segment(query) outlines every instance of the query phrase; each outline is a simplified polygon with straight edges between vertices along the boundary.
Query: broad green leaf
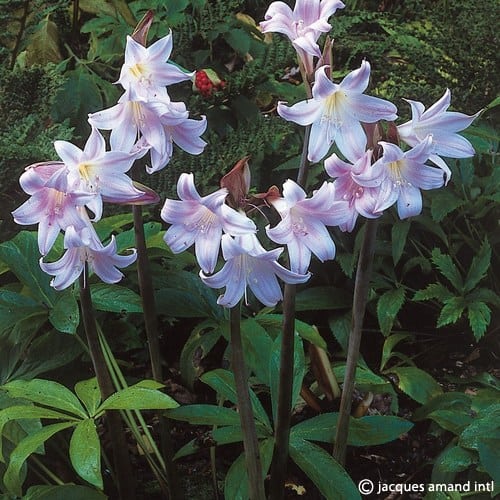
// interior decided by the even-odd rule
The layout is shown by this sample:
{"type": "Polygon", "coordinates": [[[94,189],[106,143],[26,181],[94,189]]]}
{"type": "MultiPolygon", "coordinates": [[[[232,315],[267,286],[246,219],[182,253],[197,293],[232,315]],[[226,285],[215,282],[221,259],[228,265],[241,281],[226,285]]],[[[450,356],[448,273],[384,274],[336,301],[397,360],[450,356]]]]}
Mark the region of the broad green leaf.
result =
{"type": "Polygon", "coordinates": [[[433,263],[437,266],[439,270],[450,282],[454,286],[457,291],[462,292],[464,287],[463,280],[461,275],[458,269],[454,263],[450,255],[442,253],[437,247],[432,250],[432,259],[433,263]]]}
{"type": "Polygon", "coordinates": [[[413,335],[406,333],[396,333],[386,338],[384,342],[380,365],[380,371],[383,371],[388,361],[391,357],[394,348],[398,343],[402,341],[413,337],[413,335]]]}
{"type": "Polygon", "coordinates": [[[57,296],[54,306],[50,311],[49,315],[49,319],[53,326],[60,332],[73,334],[75,333],[80,321],[80,317],[78,304],[72,290],[70,289],[64,291],[57,296]]]}
{"type": "Polygon", "coordinates": [[[474,418],[472,422],[462,433],[459,439],[459,444],[465,448],[478,450],[480,442],[491,438],[492,436],[497,437],[500,429],[500,404],[498,403],[484,409],[481,417],[474,418]]]}
{"type": "Polygon", "coordinates": [[[29,67],[35,64],[43,66],[49,63],[57,63],[61,61],[62,57],[59,48],[59,37],[57,24],[51,20],[48,14],[38,25],[36,29],[29,38],[26,48],[26,62],[29,67]]]}
{"type": "Polygon", "coordinates": [[[243,349],[245,354],[245,359],[247,364],[255,374],[259,381],[270,386],[269,359],[273,345],[273,341],[265,329],[253,318],[247,318],[241,322],[241,332],[243,349]]]}
{"type": "Polygon", "coordinates": [[[344,289],[340,288],[324,286],[325,287],[318,287],[308,288],[296,294],[296,311],[307,311],[326,310],[343,309],[351,307],[352,295],[344,289]]]}
{"type": "Polygon", "coordinates": [[[437,325],[438,328],[449,324],[452,324],[459,320],[466,306],[465,298],[461,297],[452,297],[449,299],[447,299],[442,309],[438,318],[437,325]]]}
{"type": "Polygon", "coordinates": [[[40,257],[37,240],[37,232],[20,231],[12,240],[0,244],[0,258],[10,269],[14,273],[21,283],[28,288],[35,299],[49,307],[52,308],[56,297],[56,292],[50,285],[50,277],[42,271],[38,263],[40,257]]]}
{"type": "MultiPolygon", "coordinates": [[[[0,411],[0,436],[4,435],[4,428],[7,423],[15,420],[32,419],[42,419],[40,418],[48,419],[71,420],[73,419],[65,414],[46,408],[24,405],[13,405],[1,410],[0,411]]],[[[2,451],[2,441],[0,438],[0,461],[4,462],[2,451]]]]}
{"type": "Polygon", "coordinates": [[[340,317],[329,318],[329,327],[335,338],[343,350],[347,352],[348,348],[349,336],[350,336],[352,320],[351,317],[351,313],[345,314],[340,317]]]}
{"type": "MultiPolygon", "coordinates": [[[[349,425],[348,444],[354,446],[370,446],[383,444],[395,440],[410,430],[414,425],[410,422],[400,417],[390,416],[373,415],[360,418],[350,418],[349,425]]],[[[295,438],[328,443],[333,443],[335,436],[338,417],[338,413],[325,413],[306,420],[294,426],[291,430],[291,435],[295,438]]]]}
{"type": "Polygon", "coordinates": [[[146,388],[136,384],[136,385],[123,389],[113,394],[104,401],[99,407],[96,412],[97,415],[106,410],[126,410],[171,409],[179,406],[175,400],[166,394],[158,390],[146,388]]]}
{"type": "Polygon", "coordinates": [[[464,293],[470,291],[485,277],[490,266],[491,258],[491,248],[487,239],[485,239],[482,244],[478,252],[474,257],[465,279],[464,293]]]}
{"type": "Polygon", "coordinates": [[[40,379],[34,379],[29,381],[25,380],[14,380],[4,385],[3,389],[7,390],[12,397],[27,399],[35,403],[55,408],[86,419],[88,415],[78,399],[69,389],[55,381],[40,379]]]}
{"type": "Polygon", "coordinates": [[[474,335],[477,342],[482,338],[486,331],[490,323],[491,317],[491,309],[487,305],[482,302],[472,302],[467,305],[467,313],[470,325],[474,335]]]}
{"type": "Polygon", "coordinates": [[[483,414],[483,411],[488,407],[498,402],[500,398],[500,392],[496,389],[487,388],[485,389],[479,389],[471,399],[471,407],[474,412],[483,414]]]}
{"type": "Polygon", "coordinates": [[[65,485],[56,486],[50,485],[31,486],[23,497],[23,500],[104,500],[108,498],[106,495],[92,488],[80,485],[65,484],[65,485]]]}
{"type": "MultiPolygon", "coordinates": [[[[216,369],[201,375],[200,380],[208,385],[224,398],[237,405],[237,396],[235,386],[234,375],[229,371],[221,369],[216,369]]],[[[249,388],[250,398],[255,418],[259,421],[270,431],[272,431],[272,427],[266,412],[261,403],[251,388],[249,388]]]]}
{"type": "MultiPolygon", "coordinates": [[[[358,365],[356,369],[355,379],[356,381],[356,385],[361,388],[368,385],[390,385],[390,383],[384,378],[376,374],[367,367],[362,366],[358,365]]],[[[345,373],[345,363],[339,363],[334,365],[333,368],[334,374],[338,381],[343,381],[345,373]]]]}
{"type": "Polygon", "coordinates": [[[446,472],[460,472],[465,470],[473,464],[475,460],[475,457],[473,453],[459,446],[450,446],[443,451],[436,459],[435,463],[435,467],[441,471],[446,472]]]}
{"type": "Polygon", "coordinates": [[[403,253],[406,243],[407,237],[410,227],[411,221],[407,220],[397,220],[393,225],[391,229],[392,250],[392,254],[394,265],[397,265],[403,253]]]}
{"type": "Polygon", "coordinates": [[[82,421],[76,426],[71,437],[69,450],[69,454],[72,465],[75,470],[81,478],[100,489],[103,489],[103,481],[101,471],[101,450],[99,438],[94,420],[90,418],[82,421]]]}
{"type": "Polygon", "coordinates": [[[58,432],[75,425],[75,422],[64,422],[46,426],[23,439],[16,447],[10,456],[9,464],[3,478],[4,484],[11,493],[20,496],[22,495],[22,481],[20,477],[21,468],[29,456],[33,453],[51,437],[58,432]]]}
{"type": "Polygon", "coordinates": [[[47,314],[47,309],[41,304],[31,298],[3,288],[0,291],[0,333],[1,333],[11,328],[20,321],[31,318],[34,316],[43,316],[47,314]]]}
{"type": "Polygon", "coordinates": [[[305,440],[291,436],[290,443],[290,455],[293,460],[313,482],[317,487],[323,496],[328,500],[354,500],[361,499],[358,489],[349,476],[339,463],[335,461],[331,455],[321,448],[305,440]]]}
{"type": "MultiPolygon", "coordinates": [[[[276,422],[279,393],[280,375],[280,364],[282,345],[282,334],[276,338],[272,346],[269,359],[269,382],[271,394],[271,399],[274,423],[276,422]]],[[[293,409],[296,403],[301,390],[303,379],[306,371],[305,362],[305,358],[302,340],[298,335],[294,335],[293,372],[293,379],[291,404],[293,409]]]]}
{"type": "Polygon", "coordinates": [[[93,305],[97,310],[120,313],[142,313],[142,304],[140,296],[128,288],[114,284],[99,283],[91,285],[91,293],[93,305]]]}
{"type": "Polygon", "coordinates": [[[497,431],[496,436],[489,439],[483,439],[478,444],[478,451],[480,459],[482,465],[494,480],[496,484],[500,483],[500,470],[499,466],[500,462],[500,439],[497,431]]]}
{"type": "Polygon", "coordinates": [[[192,388],[195,381],[203,372],[201,362],[216,344],[222,335],[221,330],[218,324],[212,320],[208,319],[195,327],[187,341],[185,343],[180,356],[180,368],[181,374],[188,387],[192,388]]]}
{"type": "Polygon", "coordinates": [[[104,217],[94,224],[94,228],[102,241],[106,240],[114,233],[120,232],[124,226],[129,225],[133,223],[133,217],[132,213],[128,212],[127,213],[119,214],[112,216],[108,217],[104,217]]]}
{"type": "Polygon", "coordinates": [[[456,409],[438,409],[428,414],[427,418],[431,419],[444,429],[458,435],[471,423],[473,419],[470,413],[465,413],[461,412],[456,409]]]}
{"type": "Polygon", "coordinates": [[[204,404],[191,404],[166,411],[165,416],[172,419],[186,421],[191,424],[204,425],[209,425],[236,426],[240,424],[240,418],[237,412],[228,408],[219,406],[204,404]]]}
{"type": "Polygon", "coordinates": [[[413,414],[413,421],[419,421],[428,417],[429,414],[437,410],[443,410],[447,409],[456,411],[458,413],[470,413],[471,407],[471,397],[461,392],[448,392],[439,394],[431,399],[424,405],[416,409],[413,414]]]}
{"type": "Polygon", "coordinates": [[[76,383],[75,388],[74,386],[75,392],[79,398],[83,403],[88,412],[91,417],[94,417],[101,402],[101,393],[97,381],[97,380],[94,376],[93,378],[76,383]]]}
{"type": "Polygon", "coordinates": [[[429,402],[433,397],[443,392],[441,387],[430,374],[424,371],[415,367],[400,367],[396,368],[391,368],[391,373],[395,373],[398,378],[398,388],[416,401],[422,404],[429,402]]]}
{"type": "Polygon", "coordinates": [[[403,287],[399,287],[384,293],[379,299],[377,305],[377,314],[380,327],[384,336],[388,336],[391,331],[395,318],[403,305],[405,300],[405,292],[403,287]]]}
{"type": "Polygon", "coordinates": [[[417,291],[412,299],[417,301],[426,300],[436,299],[441,302],[445,302],[454,296],[445,286],[440,283],[433,283],[428,285],[425,289],[417,291]]]}
{"type": "Polygon", "coordinates": [[[454,193],[448,190],[444,190],[439,192],[433,193],[431,200],[431,213],[433,220],[439,223],[450,213],[456,209],[464,205],[467,201],[462,198],[457,197],[454,193]]]}
{"type": "Polygon", "coordinates": [[[242,56],[244,56],[248,53],[250,49],[251,39],[249,34],[244,30],[240,28],[236,28],[228,31],[224,34],[224,38],[227,43],[237,52],[242,56]]]}
{"type": "MultiPolygon", "coordinates": [[[[121,252],[127,249],[132,248],[136,246],[134,229],[133,228],[116,235],[117,251],[121,252]]],[[[162,224],[155,222],[148,222],[144,224],[144,234],[146,240],[151,237],[159,233],[162,229],[162,224]]]]}

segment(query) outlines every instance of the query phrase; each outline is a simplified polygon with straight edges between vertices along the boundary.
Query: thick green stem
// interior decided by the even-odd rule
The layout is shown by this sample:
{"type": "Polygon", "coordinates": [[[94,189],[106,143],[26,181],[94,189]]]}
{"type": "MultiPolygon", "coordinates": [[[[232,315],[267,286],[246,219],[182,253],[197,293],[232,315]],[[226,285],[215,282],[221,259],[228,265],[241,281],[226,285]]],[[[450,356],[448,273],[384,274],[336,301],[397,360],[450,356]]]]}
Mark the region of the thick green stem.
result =
{"type": "Polygon", "coordinates": [[[349,338],[348,350],[342,395],[336,432],[333,456],[340,464],[344,465],[347,444],[353,392],[354,391],[356,367],[358,362],[363,323],[368,295],[376,240],[377,220],[373,219],[368,219],[365,224],[365,230],[358,260],[353,301],[351,332],[349,338]]]}
{"type": "Polygon", "coordinates": [[[235,381],[238,403],[238,408],[243,436],[244,451],[249,483],[249,496],[250,500],[265,500],[265,493],[259,447],[254,416],[253,414],[248,386],[248,376],[245,362],[241,336],[240,311],[240,303],[238,305],[230,309],[230,325],[232,360],[232,365],[235,381]]]}
{"type": "MultiPolygon", "coordinates": [[[[163,383],[163,377],[160,352],[156,306],[154,293],[145,238],[142,210],[140,205],[133,205],[134,230],[137,252],[137,268],[139,285],[141,296],[148,346],[153,377],[158,382],[163,383]]],[[[170,493],[170,499],[175,500],[180,500],[182,496],[179,483],[179,479],[173,459],[174,454],[173,445],[170,433],[170,422],[160,415],[159,422],[161,447],[164,458],[170,493]]]]}
{"type": "MultiPolygon", "coordinates": [[[[88,273],[86,264],[80,279],[80,306],[90,355],[100,390],[102,398],[105,399],[115,392],[100,344],[94,315],[90,290],[88,283],[88,273]]],[[[112,446],[118,494],[121,500],[133,500],[135,496],[135,478],[132,472],[127,442],[121,418],[118,411],[106,411],[106,420],[112,446]]]]}

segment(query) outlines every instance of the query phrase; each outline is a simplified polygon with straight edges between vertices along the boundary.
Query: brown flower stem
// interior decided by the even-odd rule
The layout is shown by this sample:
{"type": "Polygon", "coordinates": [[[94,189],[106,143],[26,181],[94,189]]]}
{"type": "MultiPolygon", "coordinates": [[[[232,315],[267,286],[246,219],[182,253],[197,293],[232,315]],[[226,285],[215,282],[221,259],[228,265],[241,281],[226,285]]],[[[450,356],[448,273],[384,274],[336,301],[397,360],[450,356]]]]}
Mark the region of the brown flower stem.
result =
{"type": "Polygon", "coordinates": [[[248,375],[245,362],[241,334],[241,318],[240,303],[234,307],[230,309],[230,327],[232,362],[232,367],[234,376],[238,402],[238,408],[243,436],[244,452],[249,484],[249,496],[250,500],[266,500],[258,441],[255,422],[251,404],[248,386],[248,375]]]}
{"type": "Polygon", "coordinates": [[[367,219],[365,225],[365,230],[360,251],[356,273],[353,303],[351,332],[349,338],[348,350],[340,409],[336,432],[333,456],[340,464],[344,466],[346,452],[353,393],[354,389],[356,368],[358,362],[363,323],[368,295],[376,240],[377,220],[373,219],[367,219]]]}
{"type": "MultiPolygon", "coordinates": [[[[88,268],[86,263],[80,279],[80,307],[90,355],[103,401],[116,391],[115,390],[100,345],[93,309],[92,300],[88,283],[88,268]]],[[[135,496],[135,477],[132,472],[127,442],[121,418],[118,411],[107,411],[105,415],[112,448],[116,479],[116,485],[120,500],[133,500],[135,496]]]]}
{"type": "MultiPolygon", "coordinates": [[[[145,238],[142,210],[141,205],[133,205],[134,230],[137,253],[137,267],[138,279],[142,303],[146,334],[153,378],[163,384],[163,376],[160,351],[156,305],[145,238]]],[[[165,417],[159,416],[160,441],[170,492],[170,498],[177,500],[182,498],[177,472],[173,459],[174,454],[173,445],[170,433],[170,422],[165,417]]]]}

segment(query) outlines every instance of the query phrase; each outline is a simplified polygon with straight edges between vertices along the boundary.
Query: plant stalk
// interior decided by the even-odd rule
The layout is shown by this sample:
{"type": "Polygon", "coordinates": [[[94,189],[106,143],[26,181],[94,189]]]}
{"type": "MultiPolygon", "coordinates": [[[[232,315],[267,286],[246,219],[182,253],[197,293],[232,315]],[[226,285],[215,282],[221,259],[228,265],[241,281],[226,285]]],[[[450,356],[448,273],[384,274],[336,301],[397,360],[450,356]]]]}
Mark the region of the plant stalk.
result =
{"type": "MultiPolygon", "coordinates": [[[[160,351],[156,305],[145,238],[142,210],[141,205],[133,205],[134,230],[137,253],[137,265],[138,279],[141,297],[150,359],[153,378],[163,384],[163,378],[160,351]]],[[[170,422],[164,417],[159,415],[159,425],[161,448],[165,463],[165,471],[167,476],[171,500],[178,500],[182,498],[177,471],[173,459],[174,454],[172,441],[170,433],[170,422]]]]}
{"type": "MultiPolygon", "coordinates": [[[[115,392],[100,344],[93,309],[88,278],[88,267],[86,263],[80,279],[80,300],[81,312],[90,355],[103,401],[115,392]]],[[[116,485],[120,500],[133,500],[135,496],[135,477],[132,472],[132,468],[128,451],[128,446],[121,418],[118,411],[106,411],[106,420],[113,452],[113,458],[116,476],[116,485]]]]}
{"type": "Polygon", "coordinates": [[[365,225],[365,231],[360,251],[356,273],[353,302],[351,332],[349,338],[348,350],[342,394],[336,432],[333,456],[340,464],[344,466],[348,438],[349,424],[355,381],[356,366],[358,362],[363,323],[368,295],[375,248],[377,225],[377,219],[367,219],[365,225]]]}
{"type": "Polygon", "coordinates": [[[235,381],[238,403],[238,408],[243,435],[244,452],[249,484],[249,494],[250,500],[266,500],[258,441],[255,422],[251,404],[248,386],[248,376],[244,358],[241,334],[240,309],[240,303],[234,307],[230,309],[230,325],[232,360],[232,364],[235,381]]]}

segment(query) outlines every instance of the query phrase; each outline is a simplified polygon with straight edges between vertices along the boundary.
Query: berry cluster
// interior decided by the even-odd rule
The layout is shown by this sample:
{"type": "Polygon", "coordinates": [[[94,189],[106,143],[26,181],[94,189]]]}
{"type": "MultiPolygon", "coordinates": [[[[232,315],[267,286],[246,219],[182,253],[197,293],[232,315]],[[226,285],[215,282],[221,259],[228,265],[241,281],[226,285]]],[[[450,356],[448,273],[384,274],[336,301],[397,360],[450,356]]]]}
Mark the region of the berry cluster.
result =
{"type": "Polygon", "coordinates": [[[225,87],[226,82],[220,79],[214,71],[210,70],[197,70],[196,73],[194,83],[194,87],[199,91],[202,96],[206,98],[211,96],[213,92],[221,89],[225,87]]]}

